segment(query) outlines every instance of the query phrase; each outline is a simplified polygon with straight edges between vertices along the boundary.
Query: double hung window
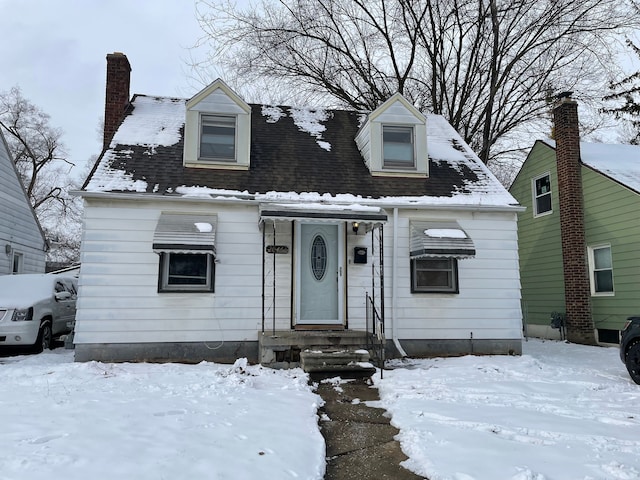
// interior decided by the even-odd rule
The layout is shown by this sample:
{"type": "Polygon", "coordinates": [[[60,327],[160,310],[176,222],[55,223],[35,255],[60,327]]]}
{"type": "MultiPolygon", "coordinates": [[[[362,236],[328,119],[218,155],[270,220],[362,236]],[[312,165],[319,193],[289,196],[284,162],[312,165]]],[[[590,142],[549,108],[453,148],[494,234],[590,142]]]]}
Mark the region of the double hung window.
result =
{"type": "Polygon", "coordinates": [[[600,246],[598,247],[589,247],[589,257],[590,275],[592,294],[597,295],[611,295],[614,293],[613,272],[611,250],[611,246],[600,246]]]}
{"type": "Polygon", "coordinates": [[[551,187],[550,177],[549,173],[533,179],[534,212],[535,217],[543,214],[552,212],[552,204],[551,187]]]}
{"type": "Polygon", "coordinates": [[[400,168],[415,168],[415,159],[414,136],[413,127],[409,126],[383,125],[383,167],[400,168]]]}
{"type": "Polygon", "coordinates": [[[236,160],[236,118],[232,116],[208,115],[201,115],[200,147],[199,156],[201,160],[224,161],[232,162],[236,160]]]}

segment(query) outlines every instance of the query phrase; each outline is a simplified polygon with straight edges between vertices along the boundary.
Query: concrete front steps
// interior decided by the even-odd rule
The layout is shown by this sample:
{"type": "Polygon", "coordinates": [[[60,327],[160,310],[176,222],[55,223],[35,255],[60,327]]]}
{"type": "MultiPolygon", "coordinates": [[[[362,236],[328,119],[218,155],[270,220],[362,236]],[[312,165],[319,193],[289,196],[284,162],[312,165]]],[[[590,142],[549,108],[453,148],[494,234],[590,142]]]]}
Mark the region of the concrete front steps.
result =
{"type": "Polygon", "coordinates": [[[376,368],[369,362],[370,356],[368,351],[363,349],[359,349],[354,351],[343,350],[323,351],[307,350],[300,353],[301,367],[305,372],[315,374],[320,373],[333,374],[351,378],[358,377],[369,377],[376,372],[376,368]]]}
{"type": "Polygon", "coordinates": [[[346,375],[350,372],[355,376],[369,376],[375,371],[375,367],[369,363],[370,357],[369,349],[372,345],[366,332],[347,330],[285,330],[287,331],[265,332],[259,334],[259,359],[261,364],[274,368],[290,368],[301,367],[307,372],[321,373],[325,372],[346,375]]]}

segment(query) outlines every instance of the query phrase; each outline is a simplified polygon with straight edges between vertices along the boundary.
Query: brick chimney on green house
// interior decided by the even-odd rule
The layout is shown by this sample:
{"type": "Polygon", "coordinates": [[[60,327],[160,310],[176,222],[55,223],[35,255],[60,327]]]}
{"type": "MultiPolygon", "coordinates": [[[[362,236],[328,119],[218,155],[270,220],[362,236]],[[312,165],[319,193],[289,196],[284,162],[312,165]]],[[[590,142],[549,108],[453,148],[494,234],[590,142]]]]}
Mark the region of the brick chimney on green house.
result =
{"type": "Polygon", "coordinates": [[[584,214],[580,157],[580,140],[578,122],[577,104],[571,97],[571,91],[558,95],[553,113],[556,148],[558,187],[565,296],[567,339],[571,342],[592,345],[596,344],[594,327],[591,311],[591,296],[584,223],[584,214]]]}
{"type": "Polygon", "coordinates": [[[123,53],[117,52],[107,55],[106,91],[105,100],[103,150],[108,147],[114,134],[121,122],[126,109],[129,104],[130,74],[131,70],[130,64],[127,58],[123,53]]]}

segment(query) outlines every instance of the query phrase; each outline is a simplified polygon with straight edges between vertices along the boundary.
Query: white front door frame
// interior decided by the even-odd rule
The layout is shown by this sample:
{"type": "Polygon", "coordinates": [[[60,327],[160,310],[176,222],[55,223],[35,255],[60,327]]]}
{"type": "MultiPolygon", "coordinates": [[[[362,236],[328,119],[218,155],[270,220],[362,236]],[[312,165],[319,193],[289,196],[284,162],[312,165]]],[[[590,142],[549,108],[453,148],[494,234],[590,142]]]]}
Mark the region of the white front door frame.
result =
{"type": "Polygon", "coordinates": [[[299,326],[308,325],[334,327],[339,326],[341,327],[345,325],[345,276],[346,272],[345,263],[345,247],[344,243],[345,229],[343,222],[324,222],[302,221],[294,221],[295,241],[295,251],[294,255],[295,261],[295,304],[294,325],[299,326]],[[327,318],[307,320],[301,318],[302,282],[301,268],[310,260],[305,246],[302,245],[302,225],[315,225],[322,226],[333,225],[337,227],[337,243],[335,247],[337,251],[328,253],[336,256],[337,260],[337,267],[335,272],[328,272],[328,274],[337,276],[337,318],[327,318]]]}

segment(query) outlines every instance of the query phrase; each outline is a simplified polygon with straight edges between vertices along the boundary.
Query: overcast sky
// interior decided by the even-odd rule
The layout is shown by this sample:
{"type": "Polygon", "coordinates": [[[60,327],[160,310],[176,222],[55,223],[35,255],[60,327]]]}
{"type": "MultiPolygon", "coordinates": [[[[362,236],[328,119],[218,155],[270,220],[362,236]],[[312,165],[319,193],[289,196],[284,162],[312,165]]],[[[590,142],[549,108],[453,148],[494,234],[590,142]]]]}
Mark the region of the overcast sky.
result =
{"type": "MultiPolygon", "coordinates": [[[[78,165],[76,171],[82,168],[91,155],[99,154],[101,149],[98,126],[104,114],[104,96],[107,53],[124,52],[132,65],[131,94],[138,93],[189,98],[204,86],[190,76],[188,60],[192,55],[200,59],[205,52],[190,49],[202,34],[195,17],[194,0],[0,0],[0,93],[19,85],[24,96],[51,116],[51,126],[62,128],[64,132],[63,140],[71,161],[78,165]]],[[[625,59],[635,58],[626,48],[625,59]]]]}
{"type": "Polygon", "coordinates": [[[126,54],[132,66],[131,83],[131,94],[140,93],[155,95],[190,97],[203,87],[190,79],[187,63],[190,48],[201,35],[195,17],[194,0],[0,0],[0,91],[5,92],[15,85],[21,88],[23,96],[49,114],[51,125],[64,131],[63,140],[71,160],[81,168],[92,154],[100,154],[101,146],[97,131],[99,123],[104,114],[104,95],[106,71],[106,54],[118,51],[126,54]]]}

